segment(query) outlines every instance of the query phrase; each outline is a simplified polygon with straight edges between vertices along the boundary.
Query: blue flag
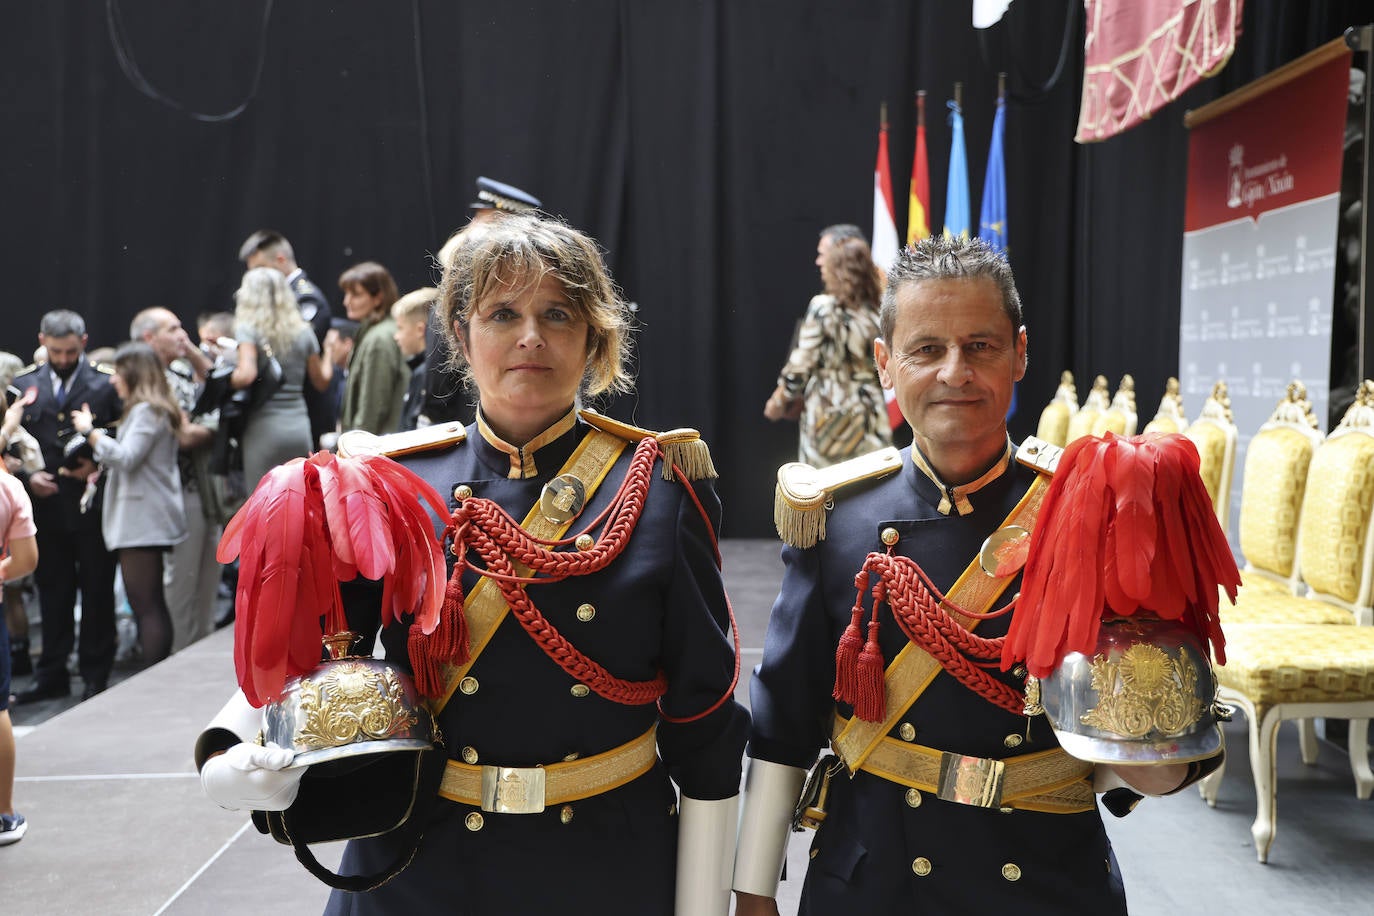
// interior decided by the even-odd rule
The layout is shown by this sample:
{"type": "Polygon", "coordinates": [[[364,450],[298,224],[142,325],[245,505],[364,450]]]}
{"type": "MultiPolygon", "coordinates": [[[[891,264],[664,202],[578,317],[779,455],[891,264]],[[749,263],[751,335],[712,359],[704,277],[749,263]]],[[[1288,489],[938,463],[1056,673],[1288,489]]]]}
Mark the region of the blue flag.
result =
{"type": "Polygon", "coordinates": [[[999,97],[994,120],[981,206],[979,238],[1005,255],[1009,246],[1008,241],[1004,152],[1005,108],[1004,100],[999,97]]]}
{"type": "Polygon", "coordinates": [[[947,103],[950,110],[951,144],[944,222],[944,232],[946,236],[967,238],[971,237],[971,210],[962,113],[957,103],[952,101],[947,103]]]}

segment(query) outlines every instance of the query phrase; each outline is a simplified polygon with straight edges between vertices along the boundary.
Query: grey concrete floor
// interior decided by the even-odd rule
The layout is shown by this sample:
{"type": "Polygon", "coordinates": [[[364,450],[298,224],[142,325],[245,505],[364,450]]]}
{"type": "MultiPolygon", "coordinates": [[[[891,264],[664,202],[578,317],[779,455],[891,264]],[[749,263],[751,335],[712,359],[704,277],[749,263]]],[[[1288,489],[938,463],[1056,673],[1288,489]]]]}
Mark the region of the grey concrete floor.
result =
{"type": "MultiPolygon", "coordinates": [[[[22,707],[15,712],[19,726],[16,804],[31,821],[25,840],[0,850],[0,914],[221,916],[225,914],[320,912],[327,890],[298,866],[288,849],[257,833],[243,814],[221,810],[203,797],[189,753],[195,736],[233,689],[232,631],[226,628],[145,671],[121,674],[108,691],[82,704],[72,700],[22,707]]],[[[1145,916],[1209,913],[1354,913],[1374,911],[1374,801],[1357,802],[1347,760],[1339,749],[1323,742],[1316,766],[1301,765],[1292,724],[1280,731],[1278,751],[1278,834],[1267,866],[1256,863],[1249,830],[1256,806],[1246,752],[1246,724],[1242,719],[1226,727],[1230,760],[1216,809],[1209,809],[1192,789],[1166,799],[1148,800],[1127,818],[1107,821],[1125,877],[1133,915],[1145,916]]],[[[727,580],[741,631],[743,673],[737,695],[746,703],[748,672],[760,657],[767,617],[781,572],[775,542],[727,541],[723,546],[727,580]]],[[[779,896],[782,913],[794,913],[810,834],[796,834],[789,851],[790,875],[779,896]]],[[[338,846],[318,849],[324,864],[337,865],[338,846]]]]}

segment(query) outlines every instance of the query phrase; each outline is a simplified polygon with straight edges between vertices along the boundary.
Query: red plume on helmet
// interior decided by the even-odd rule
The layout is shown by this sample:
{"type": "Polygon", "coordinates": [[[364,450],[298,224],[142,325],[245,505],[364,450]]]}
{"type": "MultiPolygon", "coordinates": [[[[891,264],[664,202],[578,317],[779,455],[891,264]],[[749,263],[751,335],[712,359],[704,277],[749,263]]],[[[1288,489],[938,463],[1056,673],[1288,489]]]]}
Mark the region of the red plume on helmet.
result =
{"type": "Polygon", "coordinates": [[[287,679],[314,670],[321,662],[321,638],[348,630],[338,584],[358,576],[383,582],[382,623],[391,623],[413,614],[414,625],[427,635],[437,627],[447,574],[442,549],[422,499],[443,519],[448,515],[443,498],[423,478],[381,455],[343,458],[322,452],[278,466],[268,473],[226,527],[215,555],[221,564],[240,558],[235,627],[235,663],[239,683],[250,703],[257,707],[280,698],[287,679]]]}
{"type": "Polygon", "coordinates": [[[1234,601],[1240,582],[1239,572],[1199,474],[1199,456],[1192,442],[1180,434],[1149,434],[1122,439],[1109,432],[1103,437],[1079,438],[1065,448],[1034,527],[1019,598],[1002,653],[1003,670],[1022,660],[1035,677],[1048,676],[1070,652],[1093,653],[1103,617],[1141,614],[1183,622],[1205,646],[1209,641],[1217,663],[1225,663],[1224,640],[1218,616],[1219,586],[1234,601]]]}

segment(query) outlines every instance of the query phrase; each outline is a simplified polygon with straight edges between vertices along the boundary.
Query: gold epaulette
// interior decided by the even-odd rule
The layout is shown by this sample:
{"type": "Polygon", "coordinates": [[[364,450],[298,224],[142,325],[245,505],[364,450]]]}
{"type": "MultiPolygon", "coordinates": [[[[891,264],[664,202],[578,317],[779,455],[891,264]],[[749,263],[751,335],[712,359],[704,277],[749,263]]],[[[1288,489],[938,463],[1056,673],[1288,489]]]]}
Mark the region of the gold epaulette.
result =
{"type": "Polygon", "coordinates": [[[1028,436],[1021,444],[1015,455],[1017,462],[1029,467],[1046,476],[1052,476],[1056,470],[1064,449],[1036,437],[1028,436]]]}
{"type": "Polygon", "coordinates": [[[464,425],[460,422],[455,421],[379,436],[360,429],[350,430],[340,434],[337,445],[337,452],[340,457],[357,457],[371,455],[393,457],[445,448],[462,443],[466,437],[464,425]]]}
{"type": "Polygon", "coordinates": [[[820,469],[798,462],[789,463],[778,468],[774,520],[780,538],[787,544],[801,548],[809,548],[825,538],[826,511],[832,506],[835,492],[850,484],[887,475],[900,469],[902,463],[901,454],[896,448],[888,447],[820,469]]]}
{"type": "Polygon", "coordinates": [[[15,377],[33,372],[38,369],[40,364],[35,362],[32,362],[15,373],[15,377]]]}
{"type": "Polygon", "coordinates": [[[115,371],[114,366],[108,363],[105,363],[91,363],[90,365],[97,371],[107,375],[113,375],[115,371]]]}
{"type": "Polygon", "coordinates": [[[688,481],[718,477],[707,445],[701,438],[699,431],[689,428],[682,428],[659,432],[638,427],[615,420],[590,409],[583,409],[578,411],[581,419],[596,429],[632,442],[652,437],[659,443],[663,453],[663,480],[674,480],[673,468],[677,466],[688,481]]]}

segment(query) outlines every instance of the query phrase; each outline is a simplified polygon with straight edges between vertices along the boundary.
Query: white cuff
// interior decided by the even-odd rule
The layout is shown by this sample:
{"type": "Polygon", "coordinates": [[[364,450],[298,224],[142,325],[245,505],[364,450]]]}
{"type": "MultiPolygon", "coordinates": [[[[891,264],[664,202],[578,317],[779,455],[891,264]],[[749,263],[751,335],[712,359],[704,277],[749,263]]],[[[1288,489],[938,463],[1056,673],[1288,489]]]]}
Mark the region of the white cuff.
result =
{"type": "Polygon", "coordinates": [[[807,770],[752,758],[748,770],[733,884],[734,890],[771,898],[775,897],[785,859],[792,818],[807,774],[807,770]]]}
{"type": "Polygon", "coordinates": [[[683,795],[680,801],[675,908],[675,916],[728,916],[730,903],[731,879],[738,825],[738,796],[711,801],[693,799],[683,795]]]}
{"type": "Polygon", "coordinates": [[[198,770],[202,769],[206,761],[212,754],[225,749],[233,743],[246,742],[255,742],[263,727],[263,711],[250,705],[241,689],[237,690],[200,734],[195,745],[194,758],[198,770]]]}

